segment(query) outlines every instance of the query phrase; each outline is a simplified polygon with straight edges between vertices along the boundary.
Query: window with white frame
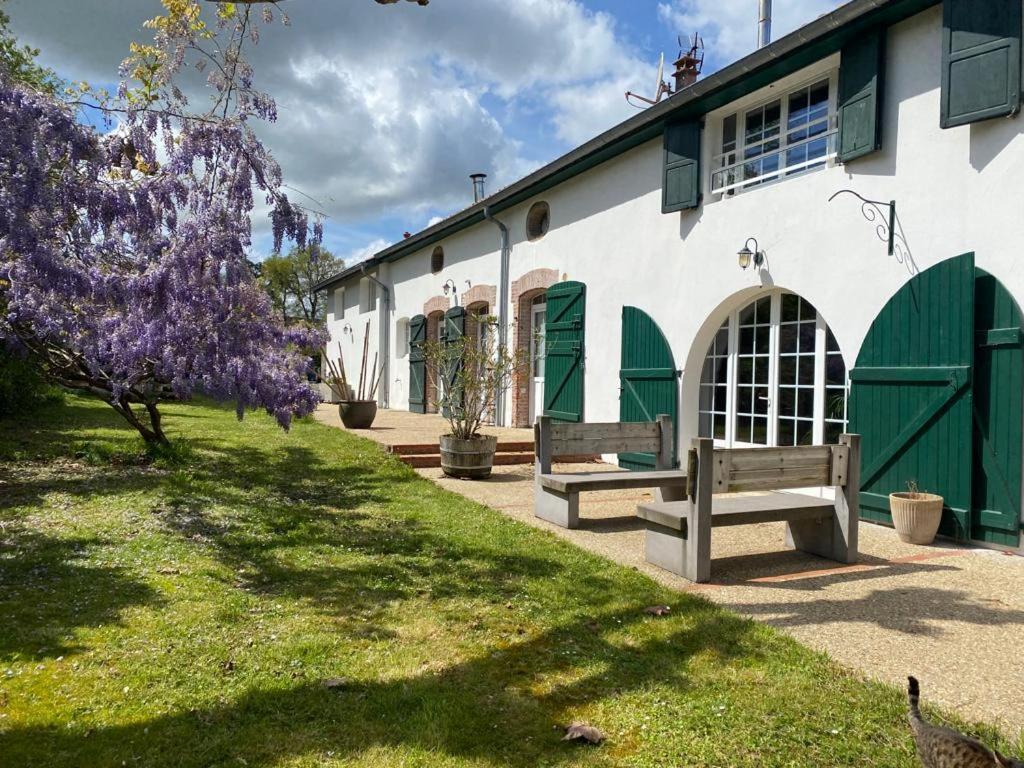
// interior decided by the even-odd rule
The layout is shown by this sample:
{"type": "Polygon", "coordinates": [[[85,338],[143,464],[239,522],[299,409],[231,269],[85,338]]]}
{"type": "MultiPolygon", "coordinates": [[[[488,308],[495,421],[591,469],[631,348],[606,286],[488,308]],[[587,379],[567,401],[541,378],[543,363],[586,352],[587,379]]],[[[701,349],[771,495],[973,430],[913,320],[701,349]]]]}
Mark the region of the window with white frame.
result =
{"type": "Polygon", "coordinates": [[[732,313],[716,333],[708,349],[699,383],[698,432],[724,446],[769,445],[787,446],[834,443],[846,428],[847,374],[845,363],[834,335],[814,307],[799,295],[775,290],[732,313]]]}
{"type": "Polygon", "coordinates": [[[720,152],[713,158],[711,188],[712,193],[729,195],[771,181],[823,167],[835,157],[837,136],[833,76],[826,76],[791,91],[783,97],[728,115],[722,119],[720,152]]]}
{"type": "Polygon", "coordinates": [[[374,311],[376,304],[376,285],[369,277],[365,277],[360,280],[360,313],[366,313],[374,311]]]}

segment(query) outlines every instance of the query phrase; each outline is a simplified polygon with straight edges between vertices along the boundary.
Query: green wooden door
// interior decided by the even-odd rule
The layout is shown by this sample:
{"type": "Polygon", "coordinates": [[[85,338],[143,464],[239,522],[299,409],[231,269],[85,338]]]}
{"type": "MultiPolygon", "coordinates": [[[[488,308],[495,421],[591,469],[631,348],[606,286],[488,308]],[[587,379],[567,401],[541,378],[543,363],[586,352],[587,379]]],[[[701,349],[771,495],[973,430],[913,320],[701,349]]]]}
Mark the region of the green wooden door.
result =
{"type": "Polygon", "coordinates": [[[907,490],[907,483],[914,482],[920,490],[938,493],[946,498],[941,533],[963,539],[970,535],[969,512],[972,501],[972,418],[971,377],[974,349],[974,254],[967,254],[939,264],[912,278],[885,306],[870,328],[851,373],[850,430],[862,435],[861,514],[866,519],[890,523],[888,493],[907,490]]]}
{"type": "Polygon", "coordinates": [[[546,293],[546,318],[543,414],[557,420],[579,422],[583,419],[585,295],[585,284],[574,281],[566,281],[550,287],[546,293]]]}
{"type": "Polygon", "coordinates": [[[1022,411],[1024,407],[1024,351],[1022,345],[1020,308],[998,280],[977,268],[975,284],[975,339],[973,389],[973,417],[974,421],[972,539],[1009,546],[1018,546],[1021,521],[1022,411]]]}
{"type": "MultiPolygon", "coordinates": [[[[445,402],[442,412],[445,417],[450,416],[450,406],[461,407],[462,402],[459,382],[460,374],[463,367],[463,361],[460,354],[450,354],[445,356],[444,386],[446,391],[445,402]]],[[[449,309],[444,316],[444,326],[442,340],[446,346],[450,346],[460,341],[465,336],[465,320],[466,312],[464,307],[456,306],[449,309]]]]}
{"type": "MultiPolygon", "coordinates": [[[[672,416],[674,439],[678,434],[678,406],[677,372],[671,349],[660,328],[650,316],[636,307],[624,306],[622,312],[620,379],[620,422],[654,421],[660,413],[672,416]]],[[[655,468],[655,456],[650,453],[620,453],[618,459],[621,467],[634,470],[649,470],[655,468]]],[[[673,445],[673,461],[677,460],[675,439],[673,445]]]]}
{"type": "Polygon", "coordinates": [[[423,345],[426,341],[427,331],[427,318],[421,314],[409,319],[409,348],[410,371],[409,396],[409,411],[416,413],[426,413],[426,368],[423,345]]]}

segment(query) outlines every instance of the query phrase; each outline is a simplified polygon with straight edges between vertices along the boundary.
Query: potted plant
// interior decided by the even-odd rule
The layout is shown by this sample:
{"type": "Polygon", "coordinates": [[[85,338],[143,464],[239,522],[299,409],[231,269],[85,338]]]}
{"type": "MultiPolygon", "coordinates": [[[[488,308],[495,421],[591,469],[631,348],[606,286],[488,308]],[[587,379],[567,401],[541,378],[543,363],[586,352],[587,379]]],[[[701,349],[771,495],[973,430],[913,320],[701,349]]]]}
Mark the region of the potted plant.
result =
{"type": "Polygon", "coordinates": [[[944,500],[942,496],[920,491],[913,480],[907,483],[908,491],[889,494],[891,515],[895,529],[900,539],[905,542],[922,545],[930,544],[934,539],[941,521],[944,500]]]}
{"type": "Polygon", "coordinates": [[[337,366],[327,357],[328,374],[327,383],[337,398],[340,418],[344,426],[349,429],[370,429],[377,413],[376,392],[382,375],[383,365],[378,371],[376,355],[370,373],[370,379],[366,378],[366,363],[369,326],[367,324],[367,333],[364,339],[363,356],[357,390],[350,386],[347,380],[340,342],[337,366]]]}
{"type": "Polygon", "coordinates": [[[517,372],[525,368],[529,358],[523,350],[511,352],[497,344],[497,320],[492,316],[469,316],[466,321],[476,324],[475,334],[462,334],[440,341],[427,341],[422,345],[428,373],[438,384],[434,403],[449,422],[450,432],[440,437],[441,468],[446,475],[466,479],[482,479],[490,476],[497,444],[497,436],[480,434],[481,427],[493,415],[497,398],[501,397],[511,384],[517,372]]]}

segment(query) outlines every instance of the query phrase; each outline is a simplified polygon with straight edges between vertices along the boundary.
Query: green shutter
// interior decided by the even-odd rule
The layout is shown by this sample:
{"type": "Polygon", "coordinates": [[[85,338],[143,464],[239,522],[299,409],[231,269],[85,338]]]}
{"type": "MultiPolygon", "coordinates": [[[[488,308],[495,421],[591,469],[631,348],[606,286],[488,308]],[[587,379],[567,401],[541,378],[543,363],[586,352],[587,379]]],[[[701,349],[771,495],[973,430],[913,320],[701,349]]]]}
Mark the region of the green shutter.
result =
{"type": "Polygon", "coordinates": [[[1019,110],[1021,79],[1021,0],[944,0],[942,47],[942,73],[940,123],[943,129],[991,118],[1015,114],[1019,110]]]}
{"type": "MultiPolygon", "coordinates": [[[[447,419],[450,409],[448,404],[454,404],[457,408],[462,406],[461,393],[457,391],[459,387],[459,376],[463,366],[463,360],[454,358],[446,361],[448,366],[444,374],[446,391],[453,394],[446,398],[447,403],[443,409],[443,414],[447,419]]],[[[449,345],[461,339],[465,334],[465,320],[466,312],[464,307],[456,306],[449,309],[444,316],[443,344],[449,345]]]]}
{"type": "MultiPolygon", "coordinates": [[[[674,438],[678,435],[677,372],[671,349],[661,330],[651,317],[637,307],[623,306],[622,313],[621,356],[620,373],[620,422],[652,422],[661,413],[672,417],[674,438]]],[[[650,453],[623,453],[618,455],[619,466],[633,470],[655,470],[655,456],[650,453]]],[[[673,460],[676,460],[676,447],[673,443],[673,460]]]]}
{"type": "Polygon", "coordinates": [[[974,461],[973,476],[972,539],[1013,547],[1019,546],[1020,537],[1022,482],[1021,476],[1023,428],[1021,414],[1024,407],[1024,349],[1022,345],[1021,312],[1013,298],[997,279],[980,269],[976,269],[975,292],[975,344],[973,381],[974,461]]]}
{"type": "Polygon", "coordinates": [[[551,286],[546,293],[545,358],[543,415],[564,421],[578,422],[583,421],[585,300],[585,285],[579,282],[568,281],[551,286]]]}
{"type": "Polygon", "coordinates": [[[701,127],[698,120],[666,124],[664,131],[664,163],[662,212],[667,213],[697,207],[700,202],[701,179],[700,174],[700,141],[701,127]]]}
{"type": "Polygon", "coordinates": [[[839,82],[839,136],[838,159],[845,163],[870,153],[881,148],[882,108],[884,85],[885,47],[886,29],[877,29],[865,33],[848,42],[842,49],[839,82]]]}
{"type": "Polygon", "coordinates": [[[861,511],[865,519],[891,523],[888,493],[908,490],[907,482],[914,482],[920,490],[943,495],[946,507],[941,532],[960,538],[968,537],[972,474],[972,408],[971,379],[974,345],[974,264],[973,253],[943,262],[912,278],[883,308],[868,332],[850,376],[852,384],[849,410],[850,432],[862,434],[861,511]]]}
{"type": "Polygon", "coordinates": [[[409,352],[410,368],[409,399],[409,411],[416,413],[426,413],[426,367],[423,346],[426,340],[427,330],[427,318],[421,314],[409,319],[410,348],[409,352]]]}

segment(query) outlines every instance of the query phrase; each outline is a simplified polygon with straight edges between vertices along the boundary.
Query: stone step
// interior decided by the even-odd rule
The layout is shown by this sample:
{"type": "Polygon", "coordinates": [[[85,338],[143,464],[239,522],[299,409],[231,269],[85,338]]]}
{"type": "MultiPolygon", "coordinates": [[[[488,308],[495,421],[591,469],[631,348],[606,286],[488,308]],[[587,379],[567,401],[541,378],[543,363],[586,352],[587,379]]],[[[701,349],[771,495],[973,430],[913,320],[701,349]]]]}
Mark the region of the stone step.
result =
{"type": "MultiPolygon", "coordinates": [[[[440,450],[437,442],[431,443],[401,444],[389,445],[386,452],[403,456],[426,455],[437,454],[440,450]]],[[[499,441],[496,449],[498,453],[533,453],[534,445],[532,441],[499,441]]]]}
{"type": "MultiPolygon", "coordinates": [[[[440,454],[415,454],[413,455],[399,455],[398,458],[409,466],[417,468],[440,468],[441,460],[440,454]]],[[[531,453],[516,452],[518,453],[495,453],[493,465],[518,465],[533,464],[535,454],[531,453]]]]}

